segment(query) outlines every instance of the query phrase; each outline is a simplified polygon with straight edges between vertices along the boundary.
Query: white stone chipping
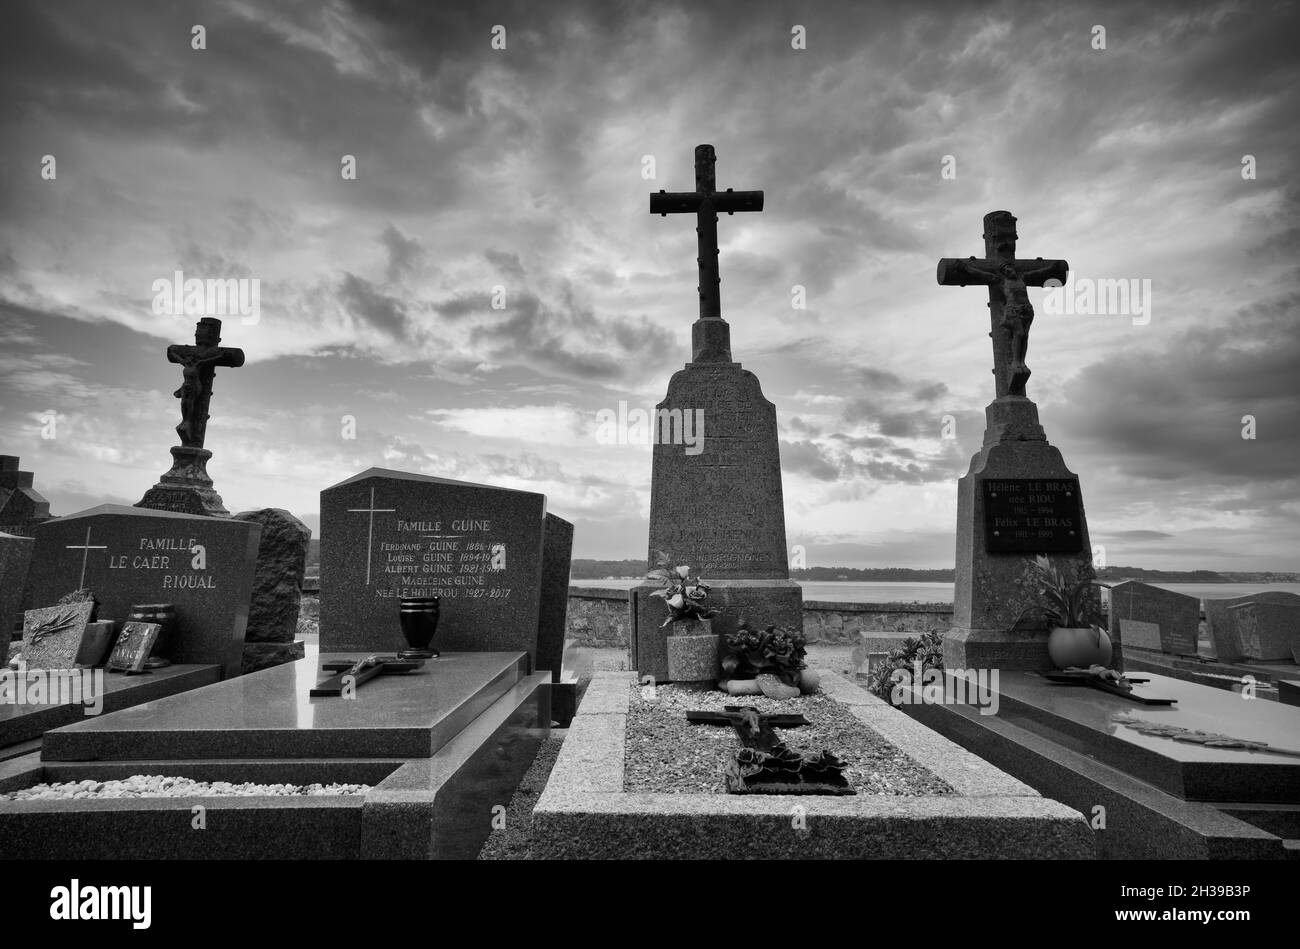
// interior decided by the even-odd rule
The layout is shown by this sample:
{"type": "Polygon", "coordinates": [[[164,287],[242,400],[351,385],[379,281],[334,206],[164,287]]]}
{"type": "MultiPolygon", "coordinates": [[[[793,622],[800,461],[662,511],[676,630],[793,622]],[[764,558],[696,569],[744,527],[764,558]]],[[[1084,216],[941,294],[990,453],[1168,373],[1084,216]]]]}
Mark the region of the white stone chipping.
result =
{"type": "Polygon", "coordinates": [[[363,794],[372,789],[367,784],[312,784],[308,785],[213,782],[196,781],[188,778],[157,775],[135,775],[124,779],[100,781],[90,780],[48,784],[44,783],[9,793],[0,794],[0,801],[14,801],[103,798],[246,796],[330,796],[363,794]]]}

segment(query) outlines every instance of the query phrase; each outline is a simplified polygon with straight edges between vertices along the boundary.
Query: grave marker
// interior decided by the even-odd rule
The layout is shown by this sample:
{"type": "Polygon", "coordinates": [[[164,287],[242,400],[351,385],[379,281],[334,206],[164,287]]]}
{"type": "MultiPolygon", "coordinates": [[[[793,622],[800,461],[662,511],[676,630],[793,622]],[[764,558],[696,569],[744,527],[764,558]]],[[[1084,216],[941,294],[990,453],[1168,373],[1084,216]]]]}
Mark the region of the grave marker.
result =
{"type": "MultiPolygon", "coordinates": [[[[763,210],[763,191],[716,191],[715,152],[710,144],[695,148],[696,189],[692,192],[650,194],[650,212],[655,214],[688,213],[696,214],[699,317],[692,326],[692,361],[671,377],[665,399],[657,406],[656,425],[661,432],[653,448],[650,518],[647,569],[654,567],[656,549],[666,552],[676,564],[686,564],[712,587],[709,603],[723,611],[712,621],[715,633],[733,632],[743,617],[758,625],[802,629],[801,587],[790,579],[775,406],[763,395],[758,378],[732,359],[728,323],[721,317],[717,214],[763,210]],[[686,437],[686,421],[699,418],[693,445],[686,437]]],[[[642,584],[633,591],[632,659],[641,674],[668,681],[665,612],[663,600],[649,596],[656,584],[642,584]]]]}
{"type": "Polygon", "coordinates": [[[573,527],[552,514],[554,529],[548,532],[544,495],[386,469],[372,468],[321,492],[321,651],[399,651],[407,646],[400,630],[398,603],[401,598],[439,596],[439,622],[432,646],[441,651],[526,651],[534,663],[559,661],[548,631],[546,656],[539,655],[539,626],[554,610],[542,611],[542,595],[567,597],[567,569],[562,583],[543,584],[547,558],[568,559],[573,527]],[[547,536],[555,537],[548,550],[547,536]]]}
{"type": "Polygon", "coordinates": [[[220,663],[225,677],[239,674],[261,527],[255,523],[114,505],[104,505],[39,525],[24,599],[29,609],[53,605],[65,593],[88,587],[100,602],[98,618],[126,621],[134,605],[171,602],[176,608],[177,623],[168,656],[174,663],[220,663]]]}
{"type": "MultiPolygon", "coordinates": [[[[1035,554],[1046,554],[1071,582],[1095,577],[1078,477],[1065,466],[1059,450],[1050,445],[1039,422],[1036,404],[1024,394],[1030,372],[1025,362],[1033,313],[1026,289],[1067,277],[1069,264],[1065,260],[1016,259],[1016,218],[1007,211],[994,211],[984,217],[985,258],[940,259],[936,281],[943,286],[987,285],[994,360],[995,398],[987,407],[983,448],[973,456],[967,474],[959,480],[953,626],[944,637],[944,664],[949,668],[1050,668],[1045,635],[1033,637],[1011,630],[1022,608],[1039,600],[1032,564],[1035,554]]],[[[1100,600],[1094,587],[1087,594],[1091,614],[1100,616],[1100,600]]],[[[1116,640],[1111,664],[1122,669],[1120,643],[1116,640]]]]}
{"type": "Polygon", "coordinates": [[[204,445],[216,367],[242,367],[246,359],[243,349],[220,347],[221,320],[204,316],[196,325],[194,346],[176,344],[168,347],[166,353],[168,361],[182,366],[182,384],[172,395],[181,400],[182,421],[175,427],[182,444],[170,449],[173,459],[172,466],[135,506],[145,508],[209,516],[230,516],[205,469],[212,454],[204,445]]]}

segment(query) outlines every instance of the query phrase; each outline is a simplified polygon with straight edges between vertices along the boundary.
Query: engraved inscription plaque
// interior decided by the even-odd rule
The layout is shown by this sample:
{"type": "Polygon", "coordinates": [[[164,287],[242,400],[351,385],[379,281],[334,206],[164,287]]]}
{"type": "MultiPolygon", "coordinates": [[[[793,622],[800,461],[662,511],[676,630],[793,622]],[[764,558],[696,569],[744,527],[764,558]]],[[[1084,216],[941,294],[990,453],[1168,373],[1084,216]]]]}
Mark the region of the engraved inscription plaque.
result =
{"type": "Polygon", "coordinates": [[[1082,517],[1078,479],[990,479],[983,482],[985,550],[990,553],[1076,553],[1082,550],[1082,517]]]}

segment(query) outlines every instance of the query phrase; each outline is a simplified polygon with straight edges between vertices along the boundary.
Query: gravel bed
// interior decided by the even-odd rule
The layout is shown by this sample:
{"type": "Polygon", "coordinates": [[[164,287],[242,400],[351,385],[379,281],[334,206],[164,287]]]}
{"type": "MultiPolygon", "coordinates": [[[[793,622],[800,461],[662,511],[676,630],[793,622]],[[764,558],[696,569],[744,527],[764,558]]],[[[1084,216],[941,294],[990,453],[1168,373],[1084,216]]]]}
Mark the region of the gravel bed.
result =
{"type": "Polygon", "coordinates": [[[532,811],[547,783],[562,744],[565,732],[557,729],[543,742],[533,763],[523,777],[506,810],[504,827],[491,832],[478,856],[478,860],[531,860],[532,811]]]}
{"type": "Polygon", "coordinates": [[[859,794],[908,796],[953,795],[955,790],[851,714],[843,705],[822,694],[779,700],[758,696],[733,696],[717,691],[697,690],[671,685],[660,685],[651,701],[639,685],[632,685],[625,746],[625,790],[631,792],[686,793],[727,793],[722,772],[742,744],[731,726],[695,725],[686,722],[686,711],[723,711],[726,705],[752,705],[762,714],[803,714],[811,725],[775,731],[789,747],[806,753],[827,749],[846,763],[848,784],[859,794]]]}
{"type": "Polygon", "coordinates": [[[330,796],[363,794],[370,790],[370,785],[352,784],[307,785],[212,782],[195,781],[187,778],[155,775],[136,775],[125,779],[104,781],[86,780],[75,782],[40,784],[13,792],[0,794],[0,801],[103,798],[178,797],[205,796],[330,796]]]}

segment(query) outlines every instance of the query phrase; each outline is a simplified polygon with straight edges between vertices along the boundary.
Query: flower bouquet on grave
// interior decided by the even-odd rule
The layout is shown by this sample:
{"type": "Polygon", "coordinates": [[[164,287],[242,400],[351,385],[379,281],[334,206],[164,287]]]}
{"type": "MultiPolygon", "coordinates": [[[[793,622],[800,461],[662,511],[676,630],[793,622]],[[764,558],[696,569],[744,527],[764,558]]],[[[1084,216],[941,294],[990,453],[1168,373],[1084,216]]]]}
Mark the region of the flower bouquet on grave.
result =
{"type": "Polygon", "coordinates": [[[754,681],[758,692],[772,698],[791,698],[802,692],[816,692],[817,680],[807,673],[806,654],[806,640],[801,632],[779,630],[772,624],[760,632],[743,621],[736,631],[724,637],[726,654],[721,661],[723,675],[728,684],[725,689],[732,694],[755,694],[755,689],[743,685],[748,681],[754,681]]]}
{"type": "Polygon", "coordinates": [[[655,550],[656,566],[645,575],[647,579],[659,581],[662,587],[649,595],[664,598],[669,615],[660,628],[672,625],[673,629],[666,642],[668,681],[713,685],[718,678],[720,649],[717,636],[713,634],[711,620],[721,611],[705,604],[710,588],[697,577],[692,576],[688,565],[674,566],[667,554],[655,550]]]}
{"type": "Polygon", "coordinates": [[[663,551],[655,551],[657,566],[646,574],[646,579],[657,580],[663,587],[649,595],[664,598],[670,614],[661,626],[667,626],[671,623],[683,623],[692,627],[683,632],[678,628],[674,634],[693,634],[700,631],[695,624],[700,623],[707,632],[712,626],[707,622],[721,611],[704,605],[711,587],[691,575],[689,565],[673,566],[670,558],[663,551]]]}

